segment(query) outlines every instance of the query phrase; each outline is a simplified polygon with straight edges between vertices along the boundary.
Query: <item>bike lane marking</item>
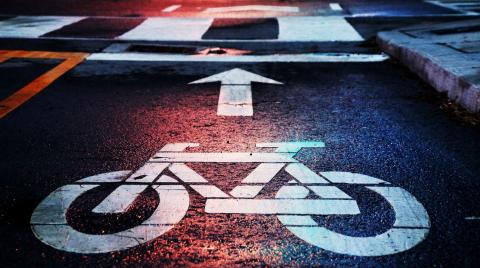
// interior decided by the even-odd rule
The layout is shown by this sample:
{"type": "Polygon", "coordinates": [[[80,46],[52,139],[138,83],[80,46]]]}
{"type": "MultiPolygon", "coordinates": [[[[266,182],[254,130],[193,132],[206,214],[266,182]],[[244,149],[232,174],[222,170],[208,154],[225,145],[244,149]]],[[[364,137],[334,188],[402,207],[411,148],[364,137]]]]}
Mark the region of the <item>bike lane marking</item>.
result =
{"type": "Polygon", "coordinates": [[[8,97],[0,101],[0,120],[9,113],[17,108],[47,87],[57,79],[83,61],[89,55],[86,53],[55,52],[39,51],[24,51],[0,50],[0,63],[13,58],[40,59],[63,59],[64,61],[45,73],[41,75],[22,88],[17,91],[8,97]]]}
{"type": "MultiPolygon", "coordinates": [[[[166,185],[157,183],[154,177],[168,176],[161,174],[167,166],[165,161],[155,162],[155,156],[162,154],[172,154],[183,148],[196,147],[196,143],[186,143],[178,145],[165,146],[142,167],[129,176],[130,171],[120,171],[95,175],[58,188],[40,203],[33,213],[31,223],[35,235],[43,242],[57,249],[73,252],[86,253],[96,253],[122,250],[148,242],[162,235],[183,219],[189,207],[189,196],[185,186],[190,187],[205,198],[205,212],[224,214],[251,214],[276,215],[282,224],[296,236],[306,242],[323,249],[342,254],[361,256],[379,256],[393,254],[411,249],[425,239],[429,231],[430,225],[429,217],[423,205],[411,194],[402,188],[390,186],[388,182],[367,175],[334,171],[319,173],[325,178],[312,185],[286,185],[281,187],[273,199],[232,198],[212,184],[197,185],[188,183],[183,186],[178,180],[166,185]],[[96,207],[92,212],[103,213],[118,213],[127,211],[134,200],[149,186],[156,190],[160,201],[154,213],[141,224],[126,230],[111,234],[98,235],[79,232],[73,229],[66,220],[67,211],[75,199],[91,189],[110,182],[124,182],[98,205],[106,207],[98,212],[96,207]],[[383,233],[369,237],[345,235],[329,229],[316,222],[312,216],[317,215],[356,215],[361,213],[356,200],[349,196],[334,185],[325,186],[325,182],[361,185],[383,197],[391,206],[395,214],[395,221],[390,229],[383,233]],[[130,184],[142,174],[152,175],[140,185],[130,184]],[[308,187],[319,195],[320,199],[310,199],[308,187]],[[174,150],[165,152],[165,148],[174,150]]],[[[292,158],[302,147],[325,147],[323,142],[293,142],[289,143],[258,143],[255,147],[278,147],[273,153],[264,153],[262,158],[275,162],[278,157],[287,154],[292,158]]],[[[281,166],[290,165],[295,168],[286,171],[300,183],[303,177],[315,177],[309,168],[298,163],[285,163],[281,166]]],[[[203,153],[203,161],[199,161],[198,153],[183,152],[186,154],[194,154],[194,162],[218,162],[217,155],[224,154],[234,158],[238,156],[243,157],[244,153],[203,153]]],[[[270,167],[272,173],[261,180],[265,182],[276,175],[277,168],[270,167]]],[[[190,173],[181,170],[178,179],[185,182],[184,177],[190,173]]],[[[251,173],[265,173],[263,168],[251,173]]],[[[190,169],[182,163],[183,169],[190,169]]],[[[238,163],[233,158],[232,163],[238,163]]],[[[190,174],[196,173],[192,169],[190,174]]]]}

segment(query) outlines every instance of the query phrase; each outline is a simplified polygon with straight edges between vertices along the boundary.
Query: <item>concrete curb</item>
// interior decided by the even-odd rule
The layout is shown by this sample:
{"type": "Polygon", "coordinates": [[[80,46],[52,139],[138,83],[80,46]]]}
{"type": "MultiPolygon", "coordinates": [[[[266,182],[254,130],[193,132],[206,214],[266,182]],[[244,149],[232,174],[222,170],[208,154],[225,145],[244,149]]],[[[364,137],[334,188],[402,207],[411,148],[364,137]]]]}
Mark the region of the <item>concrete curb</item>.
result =
{"type": "MultiPolygon", "coordinates": [[[[437,38],[431,31],[451,27],[461,27],[456,23],[449,23],[447,24],[437,25],[432,28],[412,28],[404,29],[388,32],[380,32],[377,37],[377,41],[381,49],[385,52],[398,60],[440,92],[446,92],[449,98],[462,106],[472,113],[480,113],[480,53],[465,53],[460,50],[452,48],[452,44],[443,34],[437,38]],[[430,31],[429,35],[423,34],[430,31]]],[[[478,32],[472,36],[468,36],[461,38],[458,33],[453,34],[451,38],[452,42],[458,43],[458,40],[475,43],[477,38],[480,40],[478,32]]],[[[480,25],[480,20],[469,21],[476,25],[480,25]]],[[[465,22],[461,22],[464,28],[465,22]]]]}

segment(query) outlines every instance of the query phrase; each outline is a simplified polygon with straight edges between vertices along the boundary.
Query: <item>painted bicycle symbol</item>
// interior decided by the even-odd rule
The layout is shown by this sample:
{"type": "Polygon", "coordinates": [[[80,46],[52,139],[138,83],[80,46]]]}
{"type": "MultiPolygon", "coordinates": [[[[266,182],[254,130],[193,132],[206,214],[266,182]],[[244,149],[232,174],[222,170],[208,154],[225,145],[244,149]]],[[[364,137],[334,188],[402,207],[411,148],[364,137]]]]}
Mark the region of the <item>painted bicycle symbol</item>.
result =
{"type": "Polygon", "coordinates": [[[303,148],[316,148],[325,147],[323,142],[286,142],[284,143],[258,143],[257,148],[275,148],[274,152],[251,153],[247,152],[207,153],[187,152],[187,148],[199,146],[193,143],[181,143],[167,144],[144,165],[136,171],[119,171],[95,175],[58,188],[45,198],[34,211],[31,218],[31,226],[34,233],[42,242],[62,251],[82,253],[103,253],[127,249],[153,240],[171,229],[185,216],[189,206],[189,196],[185,185],[206,198],[205,209],[206,213],[247,214],[265,214],[276,215],[280,222],[297,237],[311,244],[326,250],[342,254],[361,256],[378,256],[392,254],[408,250],[426,238],[430,227],[429,217],[423,206],[408,192],[385,181],[362,174],[335,171],[316,173],[295,159],[295,155],[303,148]],[[67,211],[74,201],[82,195],[99,186],[112,183],[121,184],[94,208],[91,212],[102,214],[127,212],[137,197],[150,187],[155,190],[159,197],[159,203],[152,214],[139,225],[113,234],[89,234],[78,231],[68,224],[67,211]],[[313,219],[317,215],[356,215],[361,213],[357,201],[339,188],[341,184],[363,187],[385,199],[394,211],[395,221],[388,230],[378,235],[358,237],[342,234],[320,225],[313,219]],[[210,183],[185,163],[258,163],[258,166],[231,191],[226,193],[210,183]],[[262,199],[256,198],[260,192],[282,169],[294,178],[279,189],[274,199],[262,199]],[[161,173],[168,169],[177,179],[161,173]]]}

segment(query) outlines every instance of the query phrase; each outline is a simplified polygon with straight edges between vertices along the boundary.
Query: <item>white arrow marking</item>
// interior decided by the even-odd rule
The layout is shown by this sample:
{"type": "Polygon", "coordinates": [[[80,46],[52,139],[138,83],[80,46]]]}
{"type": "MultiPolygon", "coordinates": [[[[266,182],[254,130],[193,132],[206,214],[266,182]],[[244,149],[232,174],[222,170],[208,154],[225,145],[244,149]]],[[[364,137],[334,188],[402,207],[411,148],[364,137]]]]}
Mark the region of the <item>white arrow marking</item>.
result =
{"type": "Polygon", "coordinates": [[[230,116],[253,116],[253,108],[252,99],[251,82],[256,82],[274,84],[284,84],[282,83],[244,70],[237,68],[227,71],[194,81],[188,84],[199,84],[203,83],[216,82],[220,81],[221,85],[218,106],[217,115],[230,116]]]}

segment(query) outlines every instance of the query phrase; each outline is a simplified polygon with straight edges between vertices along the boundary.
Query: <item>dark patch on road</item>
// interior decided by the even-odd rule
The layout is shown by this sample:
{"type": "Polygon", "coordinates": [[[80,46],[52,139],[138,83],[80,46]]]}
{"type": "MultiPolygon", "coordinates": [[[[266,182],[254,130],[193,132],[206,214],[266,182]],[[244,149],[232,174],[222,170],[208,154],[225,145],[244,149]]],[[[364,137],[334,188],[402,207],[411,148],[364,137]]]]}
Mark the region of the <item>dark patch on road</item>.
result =
{"type": "Polygon", "coordinates": [[[12,58],[0,64],[0,100],[5,99],[25,86],[41,75],[52,69],[59,64],[62,60],[36,59],[18,59],[12,58]]]}
{"type": "Polygon", "coordinates": [[[114,38],[136,27],[144,21],[144,18],[87,18],[80,21],[63,27],[57,30],[48,33],[43,36],[47,37],[63,37],[86,38],[114,38]]]}
{"type": "Polygon", "coordinates": [[[279,31],[278,22],[276,18],[270,18],[268,19],[215,19],[208,31],[202,36],[202,39],[211,40],[236,40],[277,39],[279,31]]]}
{"type": "Polygon", "coordinates": [[[14,17],[12,16],[0,16],[0,21],[6,20],[14,17]]]}

